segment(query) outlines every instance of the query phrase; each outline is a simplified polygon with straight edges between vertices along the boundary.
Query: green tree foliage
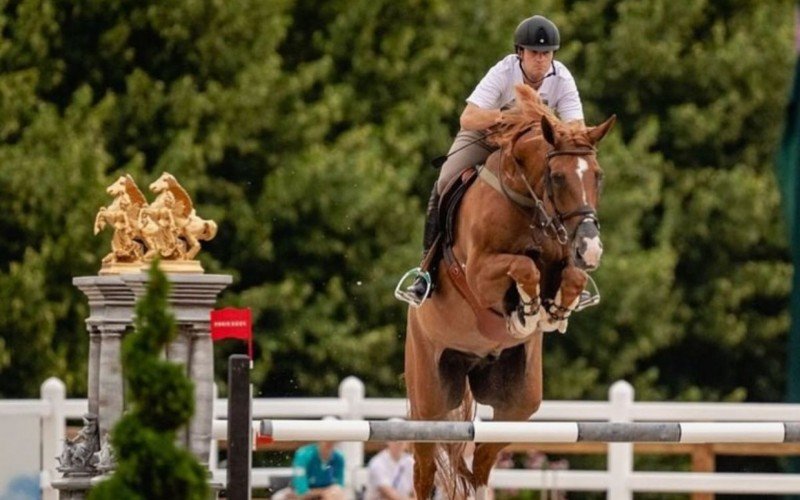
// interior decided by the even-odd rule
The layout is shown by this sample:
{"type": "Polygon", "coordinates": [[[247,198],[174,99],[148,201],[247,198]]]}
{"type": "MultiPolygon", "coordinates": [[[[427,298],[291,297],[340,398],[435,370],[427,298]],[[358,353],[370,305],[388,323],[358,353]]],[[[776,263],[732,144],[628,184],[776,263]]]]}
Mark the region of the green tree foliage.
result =
{"type": "Polygon", "coordinates": [[[169,282],[155,261],[151,267],[146,293],[136,304],[135,331],[127,335],[123,342],[121,355],[129,407],[111,432],[111,440],[116,454],[117,466],[112,476],[91,490],[90,497],[95,500],[108,499],[150,499],[161,498],[206,499],[209,495],[205,470],[189,451],[176,445],[176,430],[187,425],[194,411],[193,386],[180,365],[161,360],[160,355],[177,332],[173,317],[168,311],[168,299],[169,282]]]}
{"type": "Polygon", "coordinates": [[[366,380],[370,394],[402,393],[404,308],[390,296],[397,277],[418,259],[423,205],[436,174],[426,162],[448,148],[467,95],[489,67],[511,50],[511,33],[520,19],[540,11],[561,26],[563,45],[557,56],[575,74],[590,124],[617,113],[617,129],[601,144],[600,159],[607,178],[601,214],[606,257],[595,277],[604,298],[601,306],[573,317],[568,335],[547,337],[546,397],[604,397],[609,383],[623,377],[634,383],[641,398],[781,400],[790,271],[770,163],[779,134],[792,60],[792,1],[544,0],[533,4],[520,0],[377,0],[190,2],[85,2],[69,5],[48,0],[3,3],[0,48],[0,229],[5,237],[0,243],[0,395],[33,395],[45,375],[66,376],[73,393],[85,385],[85,299],[70,284],[70,276],[94,273],[109,241],[89,234],[95,211],[106,202],[102,189],[122,172],[131,173],[143,187],[165,169],[176,175],[196,200],[198,213],[219,223],[219,234],[200,254],[207,271],[234,273],[236,282],[225,302],[253,308],[257,348],[253,378],[261,394],[331,394],[342,377],[352,373],[366,380]]]}

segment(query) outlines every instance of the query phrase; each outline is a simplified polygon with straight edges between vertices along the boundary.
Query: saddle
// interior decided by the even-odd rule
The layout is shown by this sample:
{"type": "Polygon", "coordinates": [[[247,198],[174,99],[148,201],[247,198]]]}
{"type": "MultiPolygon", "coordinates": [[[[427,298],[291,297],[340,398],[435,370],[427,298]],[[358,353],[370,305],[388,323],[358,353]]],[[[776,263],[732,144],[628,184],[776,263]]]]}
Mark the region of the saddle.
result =
{"type": "Polygon", "coordinates": [[[440,198],[438,214],[441,232],[434,242],[430,251],[421,265],[422,269],[435,271],[440,260],[444,260],[448,276],[460,294],[470,305],[476,317],[480,334],[490,340],[500,342],[508,340],[507,325],[504,316],[499,312],[481,306],[469,287],[464,271],[464,265],[458,260],[453,251],[453,246],[455,242],[457,214],[464,195],[479,176],[482,165],[469,167],[451,181],[445,188],[440,198]]]}

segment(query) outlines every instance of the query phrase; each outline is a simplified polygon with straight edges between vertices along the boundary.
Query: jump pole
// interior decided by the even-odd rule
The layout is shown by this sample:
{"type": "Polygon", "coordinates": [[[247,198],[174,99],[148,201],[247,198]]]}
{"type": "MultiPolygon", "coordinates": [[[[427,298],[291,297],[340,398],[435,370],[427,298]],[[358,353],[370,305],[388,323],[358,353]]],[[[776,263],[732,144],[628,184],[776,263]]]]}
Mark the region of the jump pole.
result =
{"type": "Polygon", "coordinates": [[[675,422],[644,422],[622,423],[596,422],[503,422],[481,421],[471,422],[346,420],[341,421],[277,420],[262,420],[260,426],[261,439],[276,441],[316,441],[320,440],[365,442],[372,441],[455,442],[461,441],[531,443],[608,442],[737,443],[779,443],[800,442],[800,422],[675,422]]]}

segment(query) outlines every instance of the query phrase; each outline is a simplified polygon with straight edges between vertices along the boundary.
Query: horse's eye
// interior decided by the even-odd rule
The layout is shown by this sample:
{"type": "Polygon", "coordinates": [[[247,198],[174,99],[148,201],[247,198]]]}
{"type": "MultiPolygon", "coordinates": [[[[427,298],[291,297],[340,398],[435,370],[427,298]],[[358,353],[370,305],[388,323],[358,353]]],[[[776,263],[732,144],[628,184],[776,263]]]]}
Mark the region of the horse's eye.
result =
{"type": "Polygon", "coordinates": [[[596,178],[597,190],[601,190],[603,186],[604,175],[603,173],[598,171],[596,174],[596,178]]]}
{"type": "Polygon", "coordinates": [[[563,186],[566,182],[566,176],[562,173],[553,173],[551,176],[552,181],[554,185],[554,186],[559,187],[563,186]]]}

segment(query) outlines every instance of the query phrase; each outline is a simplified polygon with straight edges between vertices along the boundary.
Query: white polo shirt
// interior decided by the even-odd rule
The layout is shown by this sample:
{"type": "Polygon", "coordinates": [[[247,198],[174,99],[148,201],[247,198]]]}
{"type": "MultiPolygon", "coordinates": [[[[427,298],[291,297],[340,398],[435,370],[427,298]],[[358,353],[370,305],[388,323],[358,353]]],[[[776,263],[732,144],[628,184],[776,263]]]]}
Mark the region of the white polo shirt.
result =
{"type": "MultiPolygon", "coordinates": [[[[512,104],[515,99],[514,86],[523,82],[523,76],[518,58],[515,54],[510,54],[501,60],[489,70],[476,87],[466,101],[484,109],[499,109],[512,104]]],[[[543,100],[563,121],[582,120],[583,116],[582,106],[576,84],[573,77],[567,68],[562,63],[554,60],[551,68],[538,91],[543,100]]]]}
{"type": "Polygon", "coordinates": [[[379,486],[388,486],[397,491],[400,495],[409,496],[413,493],[413,467],[414,463],[413,458],[409,453],[404,452],[399,461],[395,461],[391,456],[388,450],[384,449],[372,458],[368,464],[369,476],[369,482],[365,497],[365,500],[381,500],[382,496],[379,490],[379,486]]]}

